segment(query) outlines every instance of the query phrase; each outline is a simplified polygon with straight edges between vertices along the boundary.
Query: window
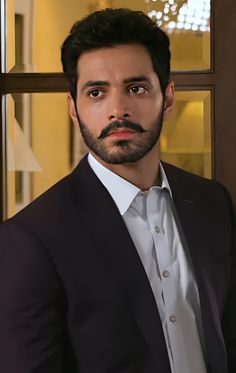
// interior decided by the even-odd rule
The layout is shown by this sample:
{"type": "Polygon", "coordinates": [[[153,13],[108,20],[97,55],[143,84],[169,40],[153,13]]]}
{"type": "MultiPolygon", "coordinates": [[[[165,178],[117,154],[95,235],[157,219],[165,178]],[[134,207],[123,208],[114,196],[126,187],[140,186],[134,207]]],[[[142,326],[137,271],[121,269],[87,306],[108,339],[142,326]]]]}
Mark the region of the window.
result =
{"type": "Polygon", "coordinates": [[[61,71],[60,58],[60,46],[74,21],[101,7],[126,7],[146,12],[150,17],[156,19],[169,34],[171,40],[172,62],[172,74],[176,87],[176,105],[171,121],[165,124],[161,140],[162,159],[208,178],[214,178],[225,184],[236,202],[236,179],[233,162],[236,157],[236,132],[233,120],[236,116],[236,106],[234,102],[234,71],[236,48],[233,39],[236,27],[233,16],[236,7],[227,0],[222,4],[208,0],[163,0],[159,1],[143,0],[132,1],[112,0],[68,0],[65,7],[64,0],[2,0],[1,5],[1,67],[0,82],[1,104],[1,125],[0,140],[2,145],[0,179],[1,185],[0,214],[2,219],[9,217],[70,171],[86,150],[79,133],[72,127],[67,111],[66,95],[67,84],[61,71]],[[221,30],[215,28],[216,20],[220,20],[221,30]]]}

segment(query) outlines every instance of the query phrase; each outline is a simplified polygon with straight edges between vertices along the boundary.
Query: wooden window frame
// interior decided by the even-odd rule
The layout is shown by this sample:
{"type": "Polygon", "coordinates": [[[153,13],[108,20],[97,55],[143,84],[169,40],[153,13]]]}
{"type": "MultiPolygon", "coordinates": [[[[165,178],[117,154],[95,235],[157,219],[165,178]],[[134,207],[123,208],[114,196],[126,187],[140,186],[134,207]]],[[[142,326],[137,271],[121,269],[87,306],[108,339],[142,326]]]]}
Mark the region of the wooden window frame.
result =
{"type": "MultiPolygon", "coordinates": [[[[236,3],[232,0],[226,0],[223,2],[212,0],[211,19],[211,69],[207,71],[181,72],[175,72],[171,74],[171,79],[173,79],[177,90],[185,91],[190,90],[210,90],[212,99],[211,127],[212,131],[212,178],[224,184],[230,193],[235,206],[236,206],[236,175],[234,163],[236,160],[236,126],[231,119],[236,117],[236,105],[234,101],[236,82],[236,45],[234,41],[234,36],[236,33],[236,23],[234,17],[236,10],[236,3]]],[[[0,97],[2,102],[6,94],[15,93],[68,92],[68,85],[62,73],[0,73],[0,97]]],[[[1,187],[0,206],[0,220],[4,220],[6,216],[6,160],[5,127],[5,119],[2,114],[5,111],[1,110],[0,123],[0,141],[1,145],[0,160],[0,183],[1,187]]],[[[4,19],[4,7],[1,6],[0,13],[1,25],[3,25],[4,19]]],[[[1,49],[0,47],[0,61],[2,62],[1,49]]],[[[1,34],[3,31],[3,27],[1,27],[1,34]]],[[[2,35],[0,41],[3,42],[2,35]]]]}

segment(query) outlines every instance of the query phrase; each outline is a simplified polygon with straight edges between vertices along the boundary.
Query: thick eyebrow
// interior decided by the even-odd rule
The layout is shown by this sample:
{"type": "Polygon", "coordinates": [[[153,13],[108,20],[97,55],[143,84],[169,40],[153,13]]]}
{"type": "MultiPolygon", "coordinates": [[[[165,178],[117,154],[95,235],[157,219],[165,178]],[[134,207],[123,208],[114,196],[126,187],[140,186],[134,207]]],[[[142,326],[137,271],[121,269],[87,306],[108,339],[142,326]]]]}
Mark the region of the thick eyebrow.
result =
{"type": "Polygon", "coordinates": [[[127,83],[131,83],[146,82],[152,86],[152,83],[150,78],[146,76],[133,76],[135,77],[131,77],[124,80],[123,82],[127,84],[127,83]]]}
{"type": "Polygon", "coordinates": [[[90,80],[91,81],[87,81],[81,88],[81,92],[83,92],[86,88],[90,87],[99,86],[108,86],[111,84],[107,81],[98,80],[94,81],[90,80]]]}

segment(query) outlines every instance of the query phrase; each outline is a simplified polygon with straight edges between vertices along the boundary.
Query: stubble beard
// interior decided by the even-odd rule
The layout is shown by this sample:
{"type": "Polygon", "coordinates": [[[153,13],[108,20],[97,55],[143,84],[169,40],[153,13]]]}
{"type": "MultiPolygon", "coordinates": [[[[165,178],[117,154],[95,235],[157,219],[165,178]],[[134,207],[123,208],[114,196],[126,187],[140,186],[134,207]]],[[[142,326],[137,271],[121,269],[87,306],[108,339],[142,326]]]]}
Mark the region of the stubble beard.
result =
{"type": "MultiPolygon", "coordinates": [[[[132,130],[136,126],[140,128],[138,135],[134,138],[130,140],[114,140],[106,143],[106,135],[104,138],[100,136],[97,138],[93,135],[86,124],[78,117],[80,129],[83,139],[87,147],[95,154],[105,162],[111,164],[118,164],[131,163],[136,162],[143,158],[147,153],[149,153],[158,141],[159,139],[162,127],[164,110],[162,106],[161,111],[151,127],[151,130],[146,131],[142,128],[140,124],[136,124],[129,121],[119,122],[119,127],[122,127],[122,122],[126,128],[129,128],[129,123],[132,130]]],[[[106,127],[109,128],[113,125],[111,123],[106,127]]]]}

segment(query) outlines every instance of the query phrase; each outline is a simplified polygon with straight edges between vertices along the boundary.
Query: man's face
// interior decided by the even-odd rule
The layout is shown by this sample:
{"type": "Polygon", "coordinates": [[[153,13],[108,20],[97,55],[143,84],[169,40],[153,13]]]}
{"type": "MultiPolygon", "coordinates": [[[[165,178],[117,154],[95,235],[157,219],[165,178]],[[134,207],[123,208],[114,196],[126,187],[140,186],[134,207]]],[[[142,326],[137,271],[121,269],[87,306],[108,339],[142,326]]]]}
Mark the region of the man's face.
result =
{"type": "Polygon", "coordinates": [[[131,44],[93,50],[82,54],[78,62],[78,76],[76,109],[72,99],[70,99],[70,113],[73,121],[79,123],[82,135],[88,148],[103,161],[110,164],[118,164],[135,162],[142,158],[153,149],[156,149],[162,125],[164,106],[164,102],[158,77],[154,71],[151,59],[148,52],[141,44],[131,44]]]}

